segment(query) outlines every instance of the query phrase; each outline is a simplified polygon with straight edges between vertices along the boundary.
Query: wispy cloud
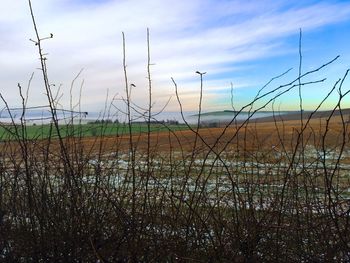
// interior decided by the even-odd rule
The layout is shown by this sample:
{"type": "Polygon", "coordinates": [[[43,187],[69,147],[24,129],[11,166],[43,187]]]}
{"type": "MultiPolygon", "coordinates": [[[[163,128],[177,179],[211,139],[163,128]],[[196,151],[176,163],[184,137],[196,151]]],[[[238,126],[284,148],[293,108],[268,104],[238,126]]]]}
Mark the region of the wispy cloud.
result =
{"type": "MultiPolygon", "coordinates": [[[[286,42],[287,38],[298,33],[299,27],[308,32],[349,20],[350,14],[350,3],[330,1],[292,5],[285,1],[236,1],[220,0],[167,1],[161,0],[139,1],[104,1],[32,0],[41,33],[44,36],[52,32],[55,38],[45,43],[45,50],[49,52],[50,80],[57,84],[63,83],[63,92],[68,95],[71,80],[81,68],[85,68],[83,75],[85,82],[82,101],[92,109],[101,109],[108,89],[110,94],[123,94],[122,50],[121,31],[126,33],[127,47],[127,61],[130,82],[137,84],[136,90],[133,94],[135,102],[142,105],[145,95],[147,82],[146,77],[146,27],[151,29],[151,37],[152,69],[155,95],[158,94],[159,108],[166,100],[164,94],[173,94],[174,90],[170,78],[175,77],[186,96],[187,108],[193,109],[197,101],[193,99],[198,87],[196,70],[207,71],[209,80],[206,85],[209,96],[215,101],[216,91],[227,85],[228,90],[230,81],[234,81],[237,87],[243,87],[248,84],[242,82],[242,78],[235,78],[234,73],[240,70],[240,64],[258,59],[279,56],[291,51],[286,42]]],[[[34,35],[26,1],[17,1],[5,0],[0,11],[0,82],[0,90],[12,104],[16,104],[16,82],[25,83],[30,73],[38,67],[38,61],[34,46],[27,40],[34,35]]],[[[31,104],[39,103],[44,100],[43,90],[40,86],[40,72],[36,72],[36,77],[32,87],[31,104]]],[[[67,96],[61,98],[63,105],[67,96]]]]}

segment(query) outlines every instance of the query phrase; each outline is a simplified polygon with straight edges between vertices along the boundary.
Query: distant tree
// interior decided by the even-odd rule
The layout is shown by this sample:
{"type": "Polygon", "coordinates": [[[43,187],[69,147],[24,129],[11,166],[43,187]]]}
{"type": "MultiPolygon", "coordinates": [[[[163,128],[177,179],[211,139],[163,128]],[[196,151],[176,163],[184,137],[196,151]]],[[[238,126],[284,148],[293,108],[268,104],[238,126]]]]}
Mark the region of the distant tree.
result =
{"type": "Polygon", "coordinates": [[[97,134],[97,130],[96,127],[92,127],[91,131],[91,135],[94,136],[98,135],[97,134]]]}

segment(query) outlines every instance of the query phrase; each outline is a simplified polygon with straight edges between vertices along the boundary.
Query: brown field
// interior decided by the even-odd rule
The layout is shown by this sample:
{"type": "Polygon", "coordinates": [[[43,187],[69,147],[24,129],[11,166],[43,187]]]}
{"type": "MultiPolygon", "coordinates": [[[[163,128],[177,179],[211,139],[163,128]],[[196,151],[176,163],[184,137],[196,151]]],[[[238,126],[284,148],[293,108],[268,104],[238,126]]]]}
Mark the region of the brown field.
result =
{"type": "Polygon", "coordinates": [[[22,220],[18,227],[8,218],[2,236],[13,241],[18,247],[15,256],[40,252],[43,258],[49,258],[57,247],[64,252],[66,247],[75,249],[76,257],[95,259],[97,253],[115,263],[118,258],[130,258],[129,250],[143,260],[146,253],[154,253],[156,259],[166,258],[160,253],[182,255],[185,263],[187,256],[206,263],[214,251],[222,262],[252,262],[252,255],[263,258],[254,262],[275,262],[269,259],[286,258],[286,262],[295,262],[301,250],[315,256],[318,262],[333,262],[329,260],[318,259],[330,245],[329,240],[335,243],[326,258],[334,259],[334,250],[341,260],[348,250],[349,238],[349,143],[348,117],[333,116],[329,121],[324,117],[309,120],[257,121],[225,127],[199,129],[198,134],[191,130],[134,135],[135,136],[68,137],[60,141],[56,139],[12,142],[8,141],[1,143],[3,178],[6,178],[6,210],[12,211],[14,206],[27,220],[22,220]],[[324,158],[329,149],[334,154],[330,159],[324,158]],[[248,253],[243,244],[249,244],[252,248],[248,253]],[[31,221],[42,228],[28,226],[31,221]],[[103,240],[96,250],[94,243],[103,240]],[[209,156],[211,146],[215,156],[209,156]],[[186,228],[192,230],[184,236],[186,228]],[[342,236],[345,240],[339,240],[335,237],[342,236]],[[14,180],[7,179],[13,174],[14,180]]]}
{"type": "MultiPolygon", "coordinates": [[[[199,134],[202,139],[198,139],[197,147],[206,147],[205,143],[210,146],[214,145],[218,137],[222,135],[218,145],[223,147],[226,143],[230,142],[230,144],[252,150],[263,149],[269,148],[283,144],[287,148],[294,146],[301,129],[301,124],[300,120],[289,120],[291,121],[265,122],[252,122],[241,127],[240,124],[230,126],[223,134],[224,128],[205,128],[199,129],[199,134]]],[[[311,120],[303,132],[304,144],[319,146],[322,144],[322,140],[327,127],[327,134],[325,142],[327,147],[337,146],[342,140],[342,135],[344,130],[346,136],[345,140],[349,141],[348,122],[343,124],[340,117],[336,116],[331,119],[326,126],[326,118],[316,119],[311,120]]],[[[159,151],[168,151],[170,148],[176,150],[192,150],[196,135],[193,131],[189,130],[183,131],[151,133],[151,146],[159,151]]],[[[94,149],[102,142],[106,150],[113,150],[116,146],[120,149],[124,149],[129,147],[129,136],[124,135],[118,137],[112,136],[108,136],[101,138],[86,137],[81,140],[85,147],[94,149]]],[[[133,143],[141,150],[147,148],[147,134],[143,134],[133,136],[133,143]]]]}
{"type": "MultiPolygon", "coordinates": [[[[321,150],[323,146],[328,148],[340,146],[343,141],[347,143],[350,139],[348,114],[343,122],[340,116],[334,116],[327,122],[327,118],[313,118],[307,124],[307,120],[303,120],[304,130],[300,136],[301,126],[301,120],[272,121],[269,119],[256,121],[252,121],[247,124],[234,124],[227,128],[222,127],[216,128],[203,128],[199,129],[196,146],[196,152],[204,151],[205,152],[214,146],[214,151],[218,152],[226,150],[249,151],[260,151],[285,150],[289,151],[295,149],[299,138],[299,144],[311,146],[321,150]]],[[[98,153],[107,154],[114,152],[127,152],[130,148],[130,139],[128,135],[120,135],[118,136],[84,137],[80,138],[66,138],[62,141],[67,145],[67,149],[82,149],[85,153],[94,154],[98,153]]],[[[169,132],[154,132],[150,134],[150,142],[151,151],[158,154],[174,151],[192,152],[196,138],[196,132],[189,130],[169,132]]],[[[45,152],[49,144],[51,154],[59,148],[59,143],[57,139],[52,139],[50,143],[46,140],[37,140],[32,143],[32,150],[45,152]]],[[[140,153],[146,151],[148,144],[148,135],[145,133],[132,136],[133,148],[140,153]]],[[[20,147],[17,142],[0,143],[2,152],[8,152],[17,153],[20,147]]]]}
{"type": "MultiPolygon", "coordinates": [[[[267,150],[272,148],[284,147],[288,150],[294,149],[298,139],[301,129],[301,124],[300,120],[283,121],[251,122],[242,126],[240,124],[232,125],[225,130],[224,127],[214,128],[203,128],[199,129],[199,135],[196,149],[208,149],[215,145],[217,152],[225,147],[241,150],[267,150]],[[221,139],[217,144],[217,138],[221,139]]],[[[322,147],[323,139],[326,147],[335,147],[340,145],[343,140],[343,134],[347,143],[349,140],[348,121],[343,123],[340,116],[332,117],[327,126],[327,118],[315,118],[310,121],[303,132],[301,137],[304,145],[311,145],[317,147],[322,147]]],[[[195,141],[196,133],[190,130],[183,131],[153,133],[150,135],[152,151],[167,152],[171,149],[177,151],[192,151],[195,141]]],[[[92,152],[99,151],[102,146],[105,153],[118,150],[121,151],[129,149],[130,143],[129,135],[120,136],[88,137],[79,139],[86,150],[87,149],[92,152]]],[[[133,146],[142,151],[147,148],[147,134],[141,134],[132,136],[133,146]]],[[[76,139],[67,138],[66,141],[78,143],[76,139]]],[[[305,128],[306,121],[303,122],[305,128]]]]}

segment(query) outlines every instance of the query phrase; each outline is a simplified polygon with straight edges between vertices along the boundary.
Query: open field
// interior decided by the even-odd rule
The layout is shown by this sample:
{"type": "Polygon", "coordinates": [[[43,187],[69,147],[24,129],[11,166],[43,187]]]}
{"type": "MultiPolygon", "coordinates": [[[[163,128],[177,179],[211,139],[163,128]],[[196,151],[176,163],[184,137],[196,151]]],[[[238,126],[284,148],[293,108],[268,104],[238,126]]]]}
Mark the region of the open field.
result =
{"type": "MultiPolygon", "coordinates": [[[[129,128],[126,124],[120,123],[94,123],[88,124],[61,125],[59,130],[62,137],[74,136],[75,137],[85,137],[108,136],[117,136],[129,133],[129,128]]],[[[57,137],[57,131],[49,124],[44,124],[42,125],[27,125],[24,130],[21,125],[17,125],[18,133],[22,135],[22,131],[26,139],[32,140],[35,139],[45,139],[49,137],[53,138],[57,137]]],[[[187,129],[186,125],[178,124],[169,124],[165,125],[152,123],[150,127],[151,132],[161,132],[169,129],[173,131],[187,129]]],[[[16,131],[13,125],[0,125],[0,138],[3,140],[16,140],[16,131]]],[[[148,127],[146,123],[131,124],[131,133],[135,134],[139,134],[148,132],[148,127]]]]}
{"type": "MultiPolygon", "coordinates": [[[[272,262],[278,257],[290,262],[329,261],[347,262],[350,258],[349,250],[350,242],[350,158],[348,114],[307,120],[252,121],[219,128],[201,128],[180,126],[183,130],[159,128],[149,133],[134,129],[131,137],[124,133],[89,136],[88,132],[60,138],[53,136],[43,139],[17,136],[15,140],[3,140],[0,144],[1,151],[0,160],[0,256],[12,262],[21,262],[24,255],[28,262],[37,262],[41,259],[62,262],[72,262],[71,258],[83,261],[117,262],[134,261],[148,262],[152,261],[179,262],[191,261],[206,262],[210,260],[217,262],[272,262]]],[[[68,126],[67,130],[75,130],[76,126],[68,126]]]]}
{"type": "MultiPolygon", "coordinates": [[[[272,150],[277,151],[281,145],[290,151],[294,146],[301,129],[301,124],[300,120],[288,120],[282,121],[277,118],[275,122],[270,118],[253,120],[246,124],[242,125],[242,123],[233,124],[224,131],[224,127],[214,128],[200,128],[199,131],[200,138],[197,147],[204,148],[214,144],[219,136],[222,135],[218,145],[223,145],[232,140],[230,147],[234,146],[235,149],[258,150],[272,150]]],[[[113,151],[117,148],[122,151],[128,149],[129,145],[129,130],[126,124],[85,124],[81,125],[62,125],[60,129],[61,135],[66,138],[66,142],[78,140],[86,149],[93,150],[98,150],[100,143],[103,143],[105,152],[113,151]]],[[[151,124],[151,147],[156,147],[157,151],[180,150],[192,151],[194,140],[196,136],[195,132],[191,131],[185,124],[169,125],[159,124],[151,124]]],[[[303,133],[304,144],[311,146],[320,146],[323,135],[326,129],[326,117],[317,118],[310,120],[303,133]]],[[[25,131],[26,139],[31,141],[36,144],[45,144],[49,136],[55,145],[57,134],[51,125],[44,125],[42,126],[27,126],[25,131]]],[[[346,122],[344,127],[340,116],[333,117],[328,121],[327,135],[325,142],[328,147],[335,147],[340,143],[342,130],[349,125],[349,114],[343,117],[346,122]]],[[[147,141],[148,136],[146,124],[132,124],[131,129],[135,145],[140,150],[144,149],[148,146],[147,141]]],[[[3,142],[9,140],[15,140],[16,136],[11,135],[4,127],[0,127],[0,132],[3,142]]],[[[13,132],[13,128],[5,127],[13,132]]],[[[21,129],[19,125],[19,133],[21,133],[21,129]]],[[[349,140],[349,134],[345,135],[349,140]]],[[[306,120],[303,123],[305,126],[306,120]]]]}
{"type": "MultiPolygon", "coordinates": [[[[234,147],[234,149],[259,150],[277,150],[283,145],[286,149],[290,150],[294,147],[301,129],[301,124],[300,120],[272,121],[269,118],[268,121],[252,121],[242,126],[240,123],[228,127],[224,133],[224,128],[203,128],[199,129],[200,138],[197,147],[204,149],[216,143],[218,137],[222,135],[218,145],[224,145],[232,140],[228,147],[234,147]]],[[[305,145],[320,147],[321,145],[324,133],[327,126],[327,135],[325,138],[325,143],[327,147],[336,147],[342,140],[341,136],[343,129],[348,129],[349,122],[343,125],[341,117],[337,116],[331,118],[326,126],[327,118],[312,118],[303,132],[303,139],[305,145]]],[[[170,126],[168,130],[165,126],[161,129],[153,130],[150,137],[152,147],[156,147],[158,151],[181,150],[186,150],[191,151],[195,140],[196,134],[184,126],[170,126]]],[[[104,136],[100,137],[87,136],[81,139],[82,144],[88,148],[103,142],[106,151],[111,151],[117,147],[121,150],[129,148],[129,136],[123,132],[118,136],[110,136],[107,132],[104,136]]],[[[141,150],[147,148],[147,133],[140,133],[136,127],[133,139],[137,148],[141,150]]],[[[346,139],[349,140],[349,134],[346,134],[346,139]]]]}

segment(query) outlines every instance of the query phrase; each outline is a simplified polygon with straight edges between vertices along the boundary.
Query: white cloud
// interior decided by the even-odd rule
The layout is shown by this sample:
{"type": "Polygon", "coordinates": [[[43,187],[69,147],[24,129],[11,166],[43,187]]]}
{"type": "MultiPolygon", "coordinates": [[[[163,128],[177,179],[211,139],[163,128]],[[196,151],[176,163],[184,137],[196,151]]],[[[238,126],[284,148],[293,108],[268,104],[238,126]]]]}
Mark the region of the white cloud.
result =
{"type": "MultiPolygon", "coordinates": [[[[85,68],[82,76],[85,80],[82,102],[91,109],[102,109],[107,88],[111,94],[123,94],[122,47],[121,32],[125,31],[127,44],[127,62],[130,82],[135,83],[138,89],[133,95],[136,103],[142,105],[145,97],[147,81],[146,64],[147,60],[146,27],[151,28],[151,41],[152,71],[154,82],[154,93],[161,95],[156,99],[161,106],[165,99],[161,94],[173,94],[173,87],[169,77],[174,77],[188,94],[196,93],[192,81],[196,78],[194,71],[199,70],[208,71],[208,74],[222,74],[236,71],[235,64],[259,58],[279,55],[284,52],[284,38],[296,34],[300,26],[307,31],[316,29],[346,20],[350,17],[350,3],[324,3],[287,8],[284,1],[217,1],[211,0],[173,1],[155,0],[147,1],[127,0],[117,1],[87,1],[49,0],[44,1],[32,0],[40,32],[43,37],[54,32],[54,39],[44,42],[45,50],[49,52],[48,58],[51,82],[58,84],[63,83],[63,91],[62,104],[67,101],[71,81],[81,68],[85,68]]],[[[35,46],[28,39],[34,36],[28,7],[26,1],[4,0],[0,13],[0,82],[0,90],[11,104],[16,104],[16,82],[26,83],[29,75],[39,66],[35,46]]],[[[31,104],[41,104],[45,97],[40,82],[40,72],[38,71],[32,87],[31,104]]],[[[211,90],[220,89],[225,85],[229,86],[229,80],[227,76],[215,80],[219,85],[211,85],[211,90]]],[[[191,101],[191,95],[186,100],[190,109],[195,106],[191,101]]],[[[214,91],[210,96],[215,96],[214,91]]]]}

